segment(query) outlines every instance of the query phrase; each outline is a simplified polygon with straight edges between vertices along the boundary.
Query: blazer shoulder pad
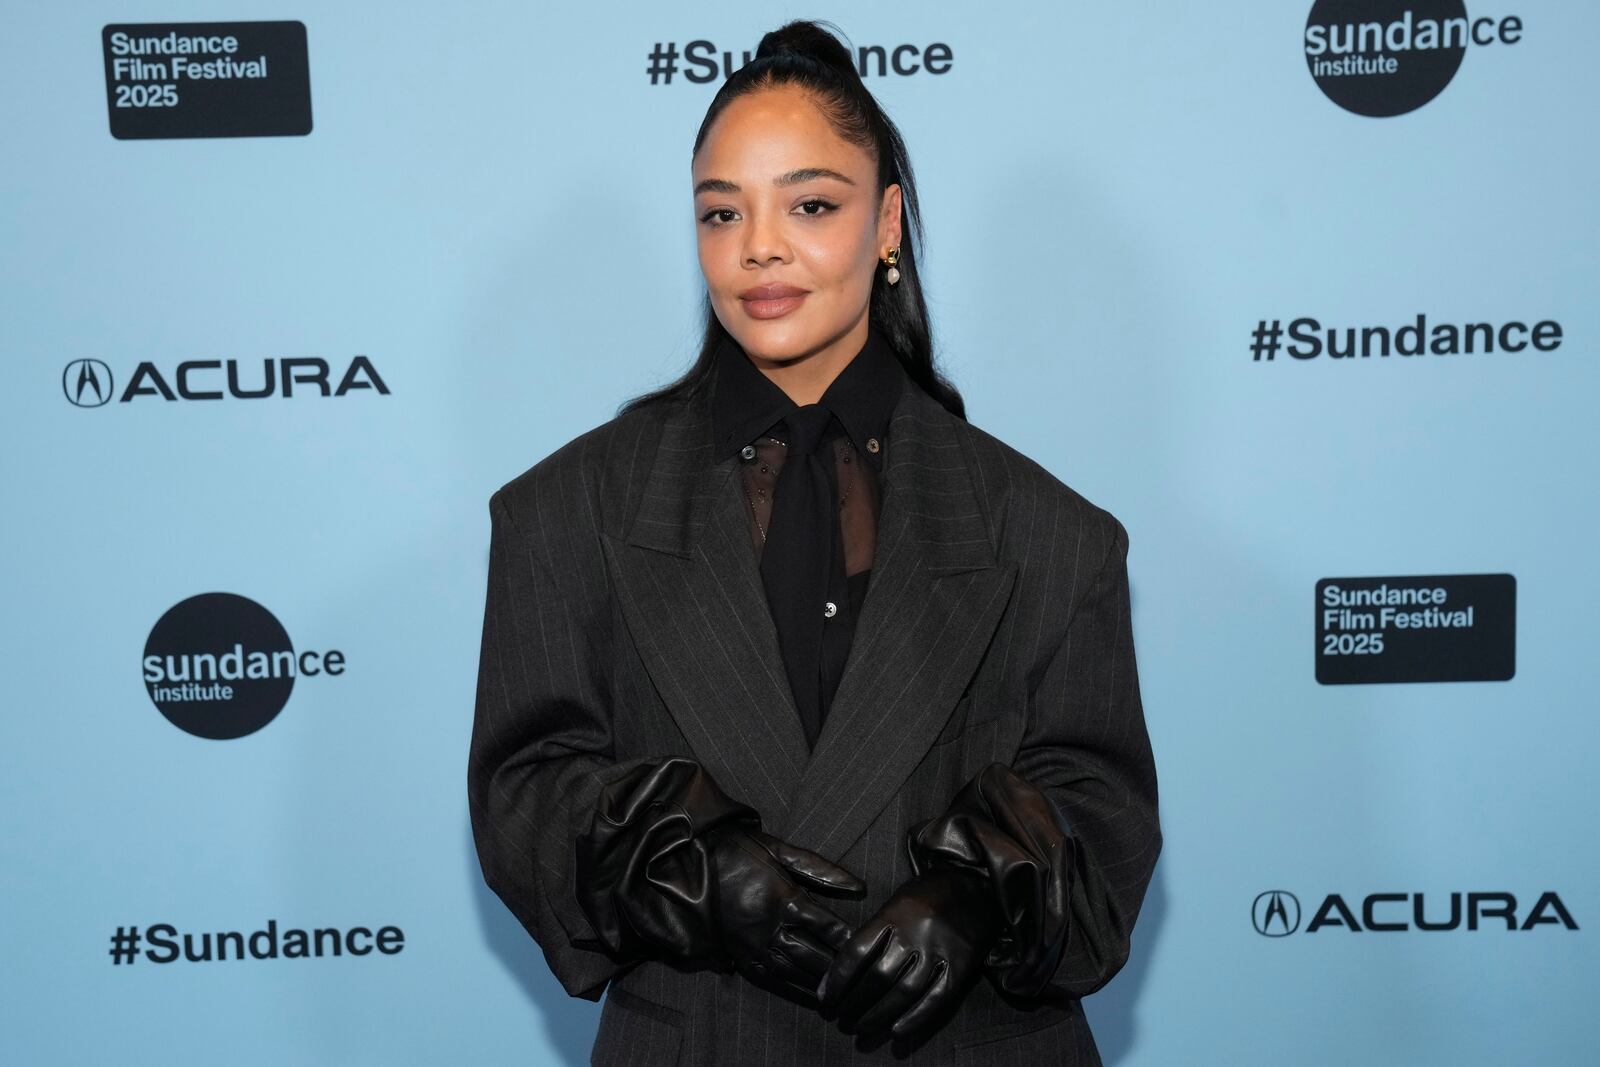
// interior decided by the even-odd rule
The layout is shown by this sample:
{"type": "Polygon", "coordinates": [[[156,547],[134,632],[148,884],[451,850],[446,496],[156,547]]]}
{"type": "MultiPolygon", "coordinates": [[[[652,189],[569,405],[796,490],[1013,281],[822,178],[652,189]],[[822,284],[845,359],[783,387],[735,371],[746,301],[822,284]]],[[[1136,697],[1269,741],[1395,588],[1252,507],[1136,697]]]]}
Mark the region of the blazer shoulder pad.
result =
{"type": "Polygon", "coordinates": [[[628,411],[576,436],[495,490],[488,501],[491,511],[502,508],[519,527],[530,527],[532,518],[557,508],[569,533],[585,525],[590,535],[611,527],[610,517],[620,511],[632,483],[648,473],[657,441],[669,412],[669,404],[658,402],[628,411]]]}
{"type": "MultiPolygon", "coordinates": [[[[1064,522],[1075,524],[1111,544],[1126,537],[1126,530],[1114,514],[1085,497],[1042,464],[978,426],[963,422],[959,434],[967,450],[974,469],[974,483],[992,514],[1001,516],[1002,540],[1007,517],[1019,513],[1030,514],[1041,506],[1053,512],[1057,526],[1064,522]]],[[[1013,531],[1013,536],[1025,535],[1026,531],[1013,531]]]]}

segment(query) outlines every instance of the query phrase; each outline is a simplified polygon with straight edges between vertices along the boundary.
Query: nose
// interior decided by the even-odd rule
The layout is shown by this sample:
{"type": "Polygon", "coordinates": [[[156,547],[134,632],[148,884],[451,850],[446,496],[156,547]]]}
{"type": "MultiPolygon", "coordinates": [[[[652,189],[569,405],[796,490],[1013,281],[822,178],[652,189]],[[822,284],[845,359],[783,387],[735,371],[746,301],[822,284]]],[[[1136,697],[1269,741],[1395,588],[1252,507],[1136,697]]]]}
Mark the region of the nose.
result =
{"type": "Polygon", "coordinates": [[[767,210],[761,210],[753,212],[744,230],[744,261],[747,266],[761,267],[773,262],[782,262],[787,258],[789,251],[780,220],[775,213],[767,210]]]}

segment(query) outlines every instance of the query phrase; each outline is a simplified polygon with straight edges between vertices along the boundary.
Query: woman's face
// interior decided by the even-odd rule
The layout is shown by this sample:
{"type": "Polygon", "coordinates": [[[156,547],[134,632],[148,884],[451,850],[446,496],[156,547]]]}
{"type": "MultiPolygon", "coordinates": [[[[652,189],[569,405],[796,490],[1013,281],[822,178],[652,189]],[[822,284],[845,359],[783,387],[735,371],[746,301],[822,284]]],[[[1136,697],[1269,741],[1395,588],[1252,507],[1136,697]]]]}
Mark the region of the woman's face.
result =
{"type": "Polygon", "coordinates": [[[731,102],[716,119],[693,162],[698,256],[715,312],[723,326],[754,360],[780,362],[820,356],[823,365],[852,358],[865,342],[871,287],[880,256],[900,243],[901,187],[890,184],[880,198],[876,191],[876,163],[866,150],[840,138],[803,89],[784,85],[747,94],[731,102]]]}

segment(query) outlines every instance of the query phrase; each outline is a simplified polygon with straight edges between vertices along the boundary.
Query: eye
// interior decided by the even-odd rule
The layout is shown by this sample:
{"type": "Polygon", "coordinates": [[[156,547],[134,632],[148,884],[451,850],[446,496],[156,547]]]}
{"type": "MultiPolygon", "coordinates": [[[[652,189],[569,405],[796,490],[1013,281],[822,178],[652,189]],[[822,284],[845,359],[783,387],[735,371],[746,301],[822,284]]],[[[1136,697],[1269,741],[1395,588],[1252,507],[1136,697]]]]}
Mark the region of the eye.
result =
{"type": "Polygon", "coordinates": [[[803,213],[811,217],[815,217],[826,213],[836,208],[837,205],[821,199],[814,198],[803,202],[800,206],[801,209],[808,209],[814,207],[821,209],[816,211],[807,210],[803,210],[803,213]]]}
{"type": "Polygon", "coordinates": [[[737,214],[731,209],[721,208],[715,208],[700,217],[700,222],[712,228],[718,227],[725,224],[728,220],[716,218],[720,216],[737,214]]]}

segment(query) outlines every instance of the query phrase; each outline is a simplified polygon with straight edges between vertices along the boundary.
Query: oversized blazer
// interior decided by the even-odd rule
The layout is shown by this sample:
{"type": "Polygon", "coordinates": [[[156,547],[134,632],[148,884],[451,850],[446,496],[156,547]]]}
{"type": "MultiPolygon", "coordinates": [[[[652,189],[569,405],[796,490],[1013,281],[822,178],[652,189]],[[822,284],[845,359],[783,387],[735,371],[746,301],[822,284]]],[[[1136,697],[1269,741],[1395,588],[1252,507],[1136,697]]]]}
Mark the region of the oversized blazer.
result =
{"type": "Polygon", "coordinates": [[[907,383],[885,440],[878,550],[848,663],[814,751],[807,750],[743,518],[737,457],[713,460],[708,392],[634,409],[574,439],[492,494],[489,577],[468,776],[471,823],[485,879],[540,945],[551,969],[569,995],[604,1002],[592,1055],[593,1065],[783,1065],[891,1062],[1001,1066],[1100,1063],[1080,1002],[1120,970],[1161,845],[1155,771],[1140,700],[1129,614],[1125,527],[1040,466],[907,383]],[[665,958],[616,961],[597,948],[574,889],[574,842],[602,787],[635,766],[676,754],[698,759],[727,793],[759,811],[765,830],[835,861],[867,881],[864,898],[817,897],[853,926],[866,920],[911,873],[907,828],[939,814],[967,781],[991,761],[1003,762],[1056,800],[1077,841],[1069,941],[1055,977],[1040,997],[1019,1003],[980,978],[945,1025],[914,1047],[848,1035],[810,1009],[763,990],[737,974],[690,968],[665,958]]]}

